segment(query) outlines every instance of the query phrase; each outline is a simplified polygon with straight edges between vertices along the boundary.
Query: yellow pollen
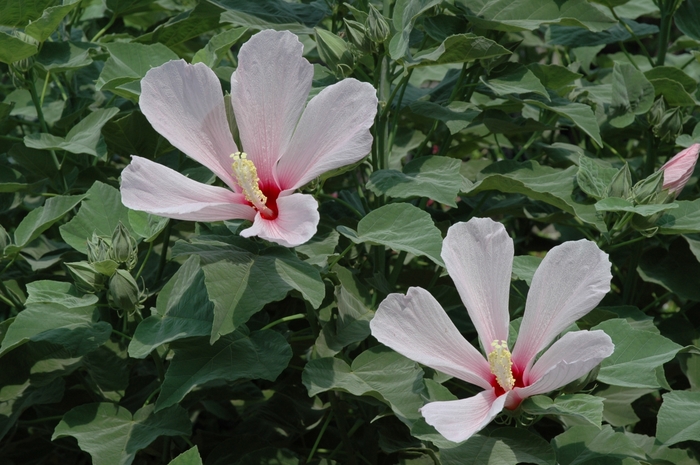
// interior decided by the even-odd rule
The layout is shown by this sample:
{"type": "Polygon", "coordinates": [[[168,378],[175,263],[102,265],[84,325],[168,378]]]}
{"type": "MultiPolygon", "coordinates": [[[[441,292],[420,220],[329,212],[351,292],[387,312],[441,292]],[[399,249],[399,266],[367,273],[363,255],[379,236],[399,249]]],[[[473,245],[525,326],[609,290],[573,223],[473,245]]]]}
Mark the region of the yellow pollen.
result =
{"type": "Polygon", "coordinates": [[[507,347],[506,341],[500,341],[496,340],[491,343],[493,350],[489,353],[488,358],[491,372],[495,375],[498,383],[505,391],[511,391],[515,383],[512,373],[512,365],[511,354],[507,347]]]}
{"type": "Polygon", "coordinates": [[[256,168],[253,162],[247,159],[247,154],[244,152],[237,152],[230,155],[233,160],[232,169],[237,182],[241,188],[247,201],[251,202],[259,212],[270,213],[272,211],[266,206],[267,198],[263,193],[259,187],[259,180],[256,168]]]}

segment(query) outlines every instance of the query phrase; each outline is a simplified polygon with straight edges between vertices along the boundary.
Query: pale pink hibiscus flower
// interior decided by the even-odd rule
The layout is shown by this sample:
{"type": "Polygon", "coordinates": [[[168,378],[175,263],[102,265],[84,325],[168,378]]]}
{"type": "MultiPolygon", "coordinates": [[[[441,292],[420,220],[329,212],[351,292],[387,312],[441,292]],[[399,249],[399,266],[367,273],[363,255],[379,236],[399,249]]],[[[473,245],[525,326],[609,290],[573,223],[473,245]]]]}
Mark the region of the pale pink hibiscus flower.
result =
{"type": "Polygon", "coordinates": [[[675,155],[660,168],[664,173],[664,179],[663,188],[668,190],[677,196],[685,186],[693,173],[698,157],[700,150],[700,144],[696,143],[675,155]]]}
{"type": "Polygon", "coordinates": [[[434,369],[480,387],[483,391],[472,397],[460,400],[431,402],[421,408],[421,415],[444,437],[455,442],[464,441],[486,426],[504,409],[516,409],[524,398],[556,390],[586,374],[614,351],[614,346],[609,336],[600,330],[567,332],[538,357],[558,335],[596,306],[610,289],[611,265],[606,254],[590,241],[567,242],[550,250],[539,266],[532,280],[520,329],[512,354],[507,347],[509,327],[508,299],[514,250],[513,242],[502,225],[489,219],[475,218],[468,222],[455,224],[449,230],[443,244],[442,257],[478,333],[480,344],[486,352],[486,356],[464,339],[435,298],[423,288],[411,287],[406,295],[390,294],[380,305],[370,325],[372,333],[380,342],[409,358],[434,369]]]}
{"type": "Polygon", "coordinates": [[[228,189],[199,183],[160,164],[135,156],[122,174],[122,202],[129,208],[171,218],[198,221],[244,219],[253,221],[253,225],[240,233],[245,237],[256,236],[289,247],[303,244],[315,234],[319,218],[317,202],[312,196],[293,192],[326,172],[359,161],[371,150],[372,138],[369,129],[373,122],[377,106],[376,91],[370,84],[348,79],[327,87],[306,103],[312,85],[313,67],[302,55],[303,46],[293,33],[267,30],[254,35],[240,50],[238,67],[231,78],[231,101],[242,146],[239,150],[233,139],[226,116],[225,103],[219,80],[213,71],[201,63],[191,65],[182,60],[169,62],[148,72],[141,82],[140,108],[152,126],[174,146],[209,169],[227,185],[228,189]]]}

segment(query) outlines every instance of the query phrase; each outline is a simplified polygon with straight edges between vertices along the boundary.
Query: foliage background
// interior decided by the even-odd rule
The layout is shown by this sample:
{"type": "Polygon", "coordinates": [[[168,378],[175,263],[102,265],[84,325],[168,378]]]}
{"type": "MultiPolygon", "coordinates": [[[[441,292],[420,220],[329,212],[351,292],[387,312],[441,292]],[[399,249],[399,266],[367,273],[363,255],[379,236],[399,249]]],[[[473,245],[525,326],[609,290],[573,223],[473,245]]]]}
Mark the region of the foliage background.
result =
{"type": "Polygon", "coordinates": [[[696,0],[398,0],[394,1],[170,0],[5,0],[0,3],[0,338],[0,462],[10,464],[265,464],[330,463],[474,464],[698,463],[700,428],[700,333],[700,190],[695,176],[677,199],[666,198],[653,174],[674,153],[700,141],[697,85],[700,78],[700,3],[696,0]],[[153,159],[201,181],[214,182],[214,176],[173,148],[152,129],[138,108],[140,80],[148,69],[179,57],[211,66],[227,89],[239,47],[259,29],[287,29],[298,35],[315,70],[313,93],[347,75],[375,85],[380,101],[372,151],[366,161],[306,187],[319,201],[322,220],[311,242],[292,250],[237,236],[242,223],[197,224],[163,219],[126,209],[119,200],[119,174],[133,154],[153,159]],[[368,323],[384,296],[419,284],[436,296],[468,339],[477,335],[440,260],[441,240],[450,224],[485,215],[503,222],[517,244],[510,306],[516,330],[530,280],[543,254],[559,242],[586,237],[596,242],[613,260],[613,290],[578,326],[604,329],[616,344],[616,352],[571,392],[529,399],[514,418],[505,416],[460,446],[444,440],[417,413],[424,402],[472,395],[472,389],[390,351],[371,339],[368,323]]]}

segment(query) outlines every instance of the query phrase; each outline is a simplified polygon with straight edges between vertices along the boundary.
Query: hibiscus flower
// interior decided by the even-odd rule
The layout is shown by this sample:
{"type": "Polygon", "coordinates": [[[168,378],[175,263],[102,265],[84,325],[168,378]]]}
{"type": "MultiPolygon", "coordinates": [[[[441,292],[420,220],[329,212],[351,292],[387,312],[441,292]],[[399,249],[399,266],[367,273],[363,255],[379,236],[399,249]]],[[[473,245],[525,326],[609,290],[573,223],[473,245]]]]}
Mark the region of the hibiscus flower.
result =
{"type": "Polygon", "coordinates": [[[302,56],[303,46],[293,33],[265,30],[255,35],[240,48],[238,68],[231,77],[231,101],[242,146],[238,149],[230,130],[219,80],[213,71],[201,63],[191,65],[182,60],[170,62],[148,71],[141,83],[140,108],[152,126],[174,146],[212,171],[229,189],[202,184],[160,164],[135,156],[122,173],[122,202],[129,208],[171,218],[198,221],[244,219],[253,221],[253,225],[240,233],[245,237],[256,236],[289,247],[303,244],[315,234],[319,218],[317,202],[312,196],[293,192],[325,172],[359,161],[371,150],[372,138],[369,129],[373,122],[377,106],[376,91],[370,84],[348,79],[326,87],[306,104],[313,78],[313,66],[302,56]]]}
{"type": "Polygon", "coordinates": [[[512,354],[508,347],[509,318],[508,300],[514,250],[513,242],[502,225],[489,219],[475,218],[468,222],[455,224],[449,230],[443,244],[442,257],[477,331],[486,356],[465,340],[435,298],[423,288],[411,287],[406,295],[390,294],[380,305],[370,325],[372,333],[380,342],[408,358],[482,388],[476,396],[460,400],[431,402],[421,408],[421,415],[444,437],[455,442],[464,441],[487,425],[504,409],[516,409],[524,398],[555,390],[583,376],[613,352],[614,346],[609,336],[600,330],[567,332],[538,357],[559,334],[597,305],[610,288],[611,266],[607,256],[592,242],[585,240],[564,243],[550,250],[539,266],[532,280],[520,329],[512,354]]]}
{"type": "Polygon", "coordinates": [[[700,144],[696,143],[675,155],[660,168],[664,173],[664,179],[663,188],[668,190],[677,196],[686,185],[694,171],[700,149],[700,144]]]}

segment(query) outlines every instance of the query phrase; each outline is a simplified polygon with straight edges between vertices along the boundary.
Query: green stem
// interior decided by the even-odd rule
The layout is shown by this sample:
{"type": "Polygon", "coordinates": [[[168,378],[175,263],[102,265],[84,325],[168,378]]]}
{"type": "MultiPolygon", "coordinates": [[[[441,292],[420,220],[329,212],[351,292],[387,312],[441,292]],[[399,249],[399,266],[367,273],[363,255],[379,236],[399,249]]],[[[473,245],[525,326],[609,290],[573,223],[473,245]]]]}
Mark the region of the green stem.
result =
{"type": "Polygon", "coordinates": [[[658,4],[661,16],[660,29],[658,41],[658,46],[656,66],[663,66],[665,62],[665,58],[667,53],[669,40],[670,40],[670,31],[672,23],[673,13],[675,11],[676,1],[674,0],[659,0],[658,4]]]}
{"type": "Polygon", "coordinates": [[[340,203],[351,211],[358,219],[362,219],[363,217],[362,213],[359,211],[348,202],[337,197],[334,197],[330,195],[320,193],[322,194],[318,194],[318,197],[323,198],[340,203]]]}
{"type": "Polygon", "coordinates": [[[149,242],[149,247],[142,263],[134,278],[136,280],[138,279],[143,271],[146,264],[154,247],[154,241],[149,242]]]}
{"type": "Polygon", "coordinates": [[[330,262],[329,261],[328,268],[329,270],[332,269],[334,265],[338,263],[338,261],[344,257],[353,247],[355,244],[351,242],[346,248],[343,252],[336,257],[330,262]]]}
{"type": "Polygon", "coordinates": [[[8,290],[4,283],[0,279],[0,292],[10,301],[12,306],[18,311],[22,310],[24,307],[21,302],[16,299],[15,295],[8,290]]]}
{"type": "Polygon", "coordinates": [[[645,177],[649,176],[655,171],[657,154],[656,155],[656,150],[657,146],[655,142],[654,136],[652,134],[648,134],[647,141],[647,151],[644,162],[643,175],[645,177]]]}
{"type": "Polygon", "coordinates": [[[309,463],[313,457],[324,434],[333,416],[333,411],[329,411],[328,415],[325,420],[317,437],[307,458],[306,463],[309,463]]]}
{"type": "Polygon", "coordinates": [[[156,283],[159,283],[162,277],[167,260],[167,252],[169,245],[170,236],[172,225],[172,221],[168,221],[164,231],[164,237],[163,237],[161,254],[155,280],[156,283]]]}
{"type": "Polygon", "coordinates": [[[0,140],[5,140],[13,142],[23,142],[23,139],[21,138],[14,137],[12,136],[0,135],[0,140]]]}
{"type": "Polygon", "coordinates": [[[162,386],[158,386],[153,392],[149,394],[143,405],[144,406],[148,405],[152,401],[153,397],[161,391],[162,386]]]}
{"type": "MultiPolygon", "coordinates": [[[[646,57],[652,67],[654,66],[653,61],[649,53],[646,48],[641,41],[628,24],[621,19],[617,14],[612,6],[609,6],[610,11],[614,17],[626,30],[634,39],[637,44],[642,52],[646,57]]],[[[636,64],[628,57],[628,58],[633,65],[638,69],[636,64]]],[[[627,54],[623,46],[623,50],[627,56],[627,54]]]]}
{"type": "Polygon", "coordinates": [[[389,278],[389,282],[393,288],[396,283],[402,270],[405,259],[407,255],[407,251],[401,251],[397,257],[394,267],[389,278]]]}
{"type": "Polygon", "coordinates": [[[338,399],[333,391],[330,394],[330,401],[332,410],[336,418],[336,424],[338,427],[342,442],[347,451],[347,462],[351,465],[357,465],[356,452],[349,440],[348,430],[345,415],[342,409],[338,404],[338,399]]]}
{"type": "Polygon", "coordinates": [[[162,383],[164,381],[165,371],[163,362],[159,354],[154,350],[150,354],[155,364],[158,374],[158,378],[161,382],[162,383]]]}
{"type": "Polygon", "coordinates": [[[37,424],[46,422],[59,420],[63,419],[63,415],[55,415],[57,416],[52,416],[31,420],[19,421],[20,424],[25,425],[37,424]]]}
{"type": "Polygon", "coordinates": [[[619,248],[625,247],[632,244],[645,240],[647,238],[643,236],[638,236],[640,237],[616,244],[610,246],[605,248],[607,252],[609,252],[615,250],[619,248]]]}
{"type": "Polygon", "coordinates": [[[94,42],[107,32],[108,29],[115,23],[116,19],[116,15],[112,15],[112,16],[106,26],[101,29],[92,39],[91,42],[94,42]]]}
{"type": "Polygon", "coordinates": [[[123,332],[113,329],[112,328],[112,333],[113,333],[119,336],[124,339],[131,340],[132,340],[132,337],[128,335],[123,332]]]}
{"type": "Polygon", "coordinates": [[[274,321],[268,324],[262,328],[263,330],[272,328],[278,324],[286,322],[291,321],[302,319],[306,317],[306,315],[304,314],[296,314],[288,316],[287,316],[274,321]]]}

